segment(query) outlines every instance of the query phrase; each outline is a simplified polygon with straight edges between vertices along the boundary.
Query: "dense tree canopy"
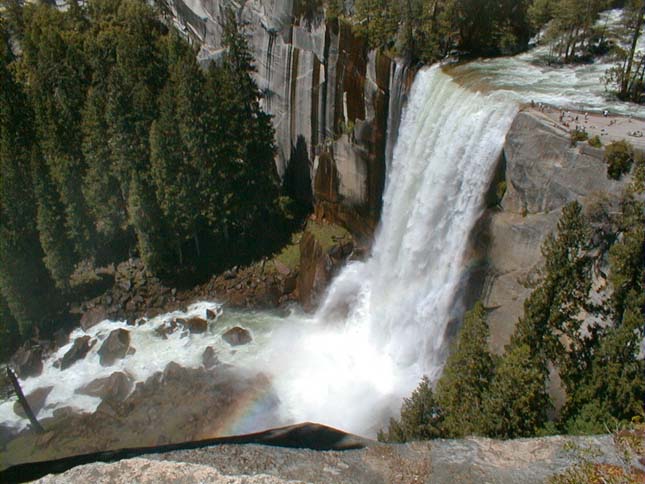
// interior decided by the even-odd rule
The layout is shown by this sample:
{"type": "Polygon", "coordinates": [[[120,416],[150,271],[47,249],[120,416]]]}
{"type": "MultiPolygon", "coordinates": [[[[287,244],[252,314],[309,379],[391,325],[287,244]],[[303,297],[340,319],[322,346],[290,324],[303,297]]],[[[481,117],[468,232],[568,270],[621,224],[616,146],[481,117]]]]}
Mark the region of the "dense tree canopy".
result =
{"type": "MultiPolygon", "coordinates": [[[[0,161],[1,165],[0,191],[0,284],[3,312],[8,308],[26,336],[30,327],[55,316],[62,293],[69,298],[73,293],[72,275],[81,262],[96,267],[138,253],[150,271],[161,277],[193,278],[269,251],[289,230],[279,202],[280,188],[274,162],[274,134],[270,117],[260,109],[260,93],[251,76],[254,68],[244,31],[232,11],[226,13],[223,42],[227,48],[221,60],[204,69],[197,63],[196,52],[181,36],[161,22],[159,13],[143,0],[94,0],[82,5],[72,1],[65,12],[45,3],[24,5],[8,0],[0,44],[0,161]],[[31,297],[38,297],[40,304],[31,304],[31,297]]],[[[13,335],[8,321],[1,330],[13,335]]]]}

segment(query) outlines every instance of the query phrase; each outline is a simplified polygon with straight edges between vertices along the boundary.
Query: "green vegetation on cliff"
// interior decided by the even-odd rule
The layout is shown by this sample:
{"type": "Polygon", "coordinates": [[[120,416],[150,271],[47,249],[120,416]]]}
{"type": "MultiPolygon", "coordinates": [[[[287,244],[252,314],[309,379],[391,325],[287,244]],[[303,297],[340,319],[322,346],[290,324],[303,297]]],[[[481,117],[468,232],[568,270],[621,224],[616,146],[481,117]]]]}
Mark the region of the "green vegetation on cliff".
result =
{"type": "MultiPolygon", "coordinates": [[[[496,55],[520,50],[526,47],[531,31],[527,16],[530,0],[503,2],[488,0],[450,0],[446,1],[428,0],[397,1],[381,0],[356,0],[350,19],[356,31],[367,39],[370,47],[391,50],[394,54],[429,63],[442,58],[455,49],[473,55],[496,55]]],[[[336,17],[343,10],[333,5],[327,9],[336,17]]]]}

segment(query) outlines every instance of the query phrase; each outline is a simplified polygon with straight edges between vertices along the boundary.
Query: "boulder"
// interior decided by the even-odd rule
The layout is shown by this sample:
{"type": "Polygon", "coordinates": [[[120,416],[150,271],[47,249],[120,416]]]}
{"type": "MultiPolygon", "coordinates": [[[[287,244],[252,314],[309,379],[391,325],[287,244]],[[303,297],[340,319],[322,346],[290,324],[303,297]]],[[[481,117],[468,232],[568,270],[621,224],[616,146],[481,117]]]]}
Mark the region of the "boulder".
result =
{"type": "Polygon", "coordinates": [[[227,331],[222,335],[222,339],[232,346],[237,346],[246,344],[252,341],[252,337],[248,329],[237,326],[232,328],[227,331]]]}
{"type": "Polygon", "coordinates": [[[77,361],[85,357],[89,351],[97,341],[92,339],[89,335],[86,335],[75,339],[71,347],[60,360],[56,363],[60,365],[60,369],[63,370],[71,366],[77,361]]]}
{"type": "MultiPolygon", "coordinates": [[[[26,396],[26,399],[34,415],[37,415],[40,410],[44,407],[46,400],[49,394],[52,390],[54,386],[48,386],[36,389],[26,396]]],[[[23,418],[27,418],[24,410],[18,401],[15,401],[13,407],[13,409],[16,414],[23,418]]]]}
{"type": "Polygon", "coordinates": [[[106,309],[104,307],[96,306],[84,312],[83,316],[81,317],[80,324],[81,328],[85,331],[108,318],[108,314],[106,309]]]}
{"type": "Polygon", "coordinates": [[[193,317],[185,321],[184,326],[188,329],[190,333],[196,334],[200,334],[206,332],[208,328],[208,322],[201,318],[197,317],[193,317]]]}
{"type": "Polygon", "coordinates": [[[125,357],[129,347],[130,341],[130,333],[126,330],[121,328],[113,330],[103,343],[98,352],[100,359],[100,364],[103,366],[110,366],[118,359],[125,357]]]}
{"type": "Polygon", "coordinates": [[[217,312],[209,309],[206,309],[206,318],[209,320],[215,320],[217,317],[217,312]]]}
{"type": "Polygon", "coordinates": [[[126,399],[133,387],[133,381],[131,377],[123,372],[118,371],[113,373],[108,377],[96,379],[84,386],[76,390],[76,393],[97,397],[103,400],[122,401],[126,399]]]}
{"type": "Polygon", "coordinates": [[[213,347],[209,346],[204,351],[202,355],[202,363],[205,369],[210,369],[214,367],[218,365],[220,362],[217,356],[213,347]]]}
{"type": "Polygon", "coordinates": [[[22,346],[16,353],[12,359],[12,364],[19,378],[23,379],[39,375],[42,371],[43,367],[42,354],[42,349],[37,346],[29,348],[22,346]]]}

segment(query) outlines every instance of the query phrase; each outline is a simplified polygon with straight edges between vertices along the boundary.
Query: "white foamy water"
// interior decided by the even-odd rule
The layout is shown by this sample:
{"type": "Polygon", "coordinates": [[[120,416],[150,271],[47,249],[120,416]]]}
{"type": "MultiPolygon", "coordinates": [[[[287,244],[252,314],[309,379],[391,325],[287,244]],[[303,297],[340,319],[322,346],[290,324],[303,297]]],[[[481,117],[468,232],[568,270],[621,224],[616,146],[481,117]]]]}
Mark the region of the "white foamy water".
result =
{"type": "Polygon", "coordinates": [[[438,68],[418,72],[403,116],[386,186],[381,224],[376,236],[371,257],[364,263],[356,262],[347,266],[331,285],[326,299],[315,316],[313,325],[293,347],[280,349],[289,352],[290,358],[276,376],[276,384],[286,410],[294,419],[323,422],[359,433],[372,435],[385,416],[398,411],[402,397],[408,395],[424,374],[436,379],[441,369],[446,351],[446,327],[451,318],[462,316],[458,295],[470,233],[482,210],[483,198],[517,107],[502,96],[472,93],[460,87],[438,68]]]}
{"type": "MultiPolygon", "coordinates": [[[[393,153],[384,198],[382,221],[374,242],[373,254],[367,261],[350,263],[335,280],[318,312],[313,317],[295,313],[285,319],[269,313],[226,312],[202,335],[173,334],[163,341],[154,330],[169,318],[199,316],[218,305],[206,302],[190,307],[188,312],[160,316],[142,326],[130,327],[123,322],[104,321],[87,332],[99,341],[87,357],[63,372],[53,366],[53,362],[65,354],[71,344],[62,348],[46,362],[42,376],[23,381],[25,393],[42,386],[55,386],[40,417],[50,416],[55,408],[70,405],[84,411],[94,411],[100,400],[75,393],[77,389],[95,378],[108,376],[115,371],[124,371],[141,382],[173,361],[187,367],[199,367],[203,350],[211,344],[223,361],[271,374],[281,405],[281,423],[316,421],[372,437],[424,374],[437,378],[443,363],[447,323],[462,314],[458,295],[470,232],[481,213],[484,196],[507,131],[518,108],[497,94],[475,94],[460,87],[436,66],[418,73],[401,120],[398,140],[393,153]],[[129,329],[135,353],[106,368],[100,365],[97,350],[111,330],[121,327],[129,329]],[[252,329],[254,342],[234,350],[222,342],[221,334],[235,323],[252,329]]],[[[0,420],[24,426],[26,422],[14,415],[9,403],[0,405],[0,420]]],[[[253,430],[252,422],[246,422],[242,428],[253,430]]],[[[84,334],[79,328],[71,337],[84,334]]]]}
{"type": "MultiPolygon", "coordinates": [[[[555,66],[546,65],[546,59],[549,54],[549,47],[544,44],[518,56],[478,60],[454,67],[447,67],[448,72],[467,88],[476,89],[505,90],[519,102],[527,103],[532,100],[565,108],[598,112],[607,109],[613,113],[645,117],[645,108],[636,104],[618,101],[606,90],[603,78],[607,70],[615,64],[611,58],[601,58],[591,64],[555,66]]],[[[597,27],[606,29],[608,35],[614,36],[622,22],[622,10],[618,9],[602,13],[597,27]]],[[[637,50],[645,53],[645,35],[640,36],[637,50]]]]}

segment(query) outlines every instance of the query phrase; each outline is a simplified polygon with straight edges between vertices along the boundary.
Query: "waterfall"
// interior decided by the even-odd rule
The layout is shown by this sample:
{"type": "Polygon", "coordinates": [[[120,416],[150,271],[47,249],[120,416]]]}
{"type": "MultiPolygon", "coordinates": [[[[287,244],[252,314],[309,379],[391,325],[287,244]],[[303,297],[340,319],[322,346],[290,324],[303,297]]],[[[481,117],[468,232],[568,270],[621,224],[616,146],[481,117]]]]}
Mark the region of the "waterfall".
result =
{"type": "MultiPolygon", "coordinates": [[[[186,367],[199,367],[205,347],[213,347],[221,361],[243,372],[268,373],[280,403],[277,409],[272,397],[265,403],[263,391],[242,402],[227,416],[226,427],[231,434],[250,432],[281,424],[314,421],[371,437],[400,409],[402,399],[410,394],[423,375],[438,378],[447,352],[446,330],[450,321],[462,318],[460,287],[467,263],[470,234],[483,209],[483,201],[507,132],[518,108],[507,93],[475,93],[461,87],[437,66],[417,73],[401,119],[398,136],[389,165],[380,227],[376,233],[371,255],[365,262],[353,262],[346,266],[332,283],[318,312],[310,316],[297,311],[285,318],[273,312],[226,311],[207,333],[184,336],[178,331],[161,342],[155,330],[170,319],[203,315],[206,308],[214,310],[216,303],[200,303],[183,310],[159,316],[140,326],[128,326],[126,322],[105,321],[91,328],[87,334],[98,341],[85,358],[62,372],[54,363],[71,349],[73,339],[86,334],[78,327],[69,342],[46,360],[42,375],[23,381],[26,395],[40,387],[53,387],[39,418],[51,416],[57,408],[68,406],[94,413],[101,400],[75,391],[96,378],[106,378],[115,371],[125,372],[138,381],[145,381],[172,361],[186,367]],[[129,330],[136,352],[108,367],[101,366],[98,350],[106,336],[117,327],[129,330]],[[233,348],[222,341],[221,335],[227,328],[240,324],[253,332],[253,344],[233,348]]],[[[13,401],[0,402],[0,422],[21,428],[27,423],[13,412],[13,401]]],[[[393,77],[403,76],[402,70],[396,70],[393,77]]]]}
{"type": "Polygon", "coordinates": [[[473,93],[460,87],[437,66],[417,73],[402,120],[386,186],[381,224],[376,235],[371,256],[367,261],[350,263],[336,278],[317,314],[298,338],[292,332],[282,350],[289,353],[288,362],[276,374],[276,383],[285,408],[294,421],[313,420],[372,436],[388,415],[398,412],[402,397],[408,395],[424,374],[435,380],[440,373],[446,354],[446,330],[450,319],[462,317],[459,291],[470,234],[483,209],[484,195],[489,185],[508,130],[517,111],[516,104],[506,100],[504,95],[473,93]]]}

